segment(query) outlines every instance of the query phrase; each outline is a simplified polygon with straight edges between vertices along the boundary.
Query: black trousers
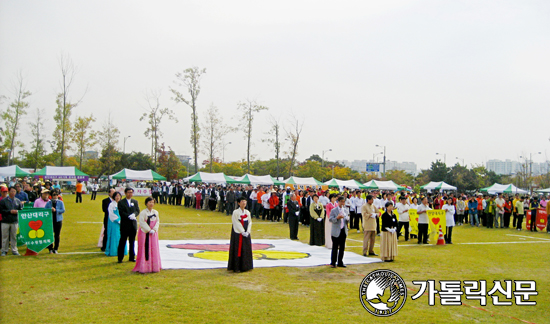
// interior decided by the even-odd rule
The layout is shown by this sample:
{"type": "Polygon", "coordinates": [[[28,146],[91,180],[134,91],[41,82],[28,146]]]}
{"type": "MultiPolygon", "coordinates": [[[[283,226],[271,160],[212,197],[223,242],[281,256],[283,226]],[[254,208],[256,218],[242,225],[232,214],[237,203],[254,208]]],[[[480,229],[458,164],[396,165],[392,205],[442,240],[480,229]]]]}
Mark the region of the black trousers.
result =
{"type": "Polygon", "coordinates": [[[191,203],[192,199],[190,198],[192,197],[186,196],[185,195],[184,200],[185,207],[189,207],[191,203]]]}
{"type": "Polygon", "coordinates": [[[451,226],[447,226],[446,233],[444,236],[445,240],[445,241],[447,244],[452,243],[452,233],[453,227],[451,226]]]}
{"type": "Polygon", "coordinates": [[[518,218],[517,212],[513,212],[513,227],[516,227],[516,223],[518,218]]]}
{"type": "Polygon", "coordinates": [[[78,202],[82,203],[82,193],[76,192],[76,203],[80,203],[78,202]]]}
{"type": "Polygon", "coordinates": [[[380,234],[380,224],[379,217],[377,217],[376,220],[376,228],[377,234],[380,234]]]}
{"type": "Polygon", "coordinates": [[[170,193],[169,198],[168,204],[173,205],[175,204],[175,197],[177,197],[173,194],[171,194],[170,193]]]}
{"type": "Polygon", "coordinates": [[[235,202],[227,202],[226,205],[227,209],[226,207],[226,215],[232,215],[232,214],[235,209],[235,202]]]}
{"type": "Polygon", "coordinates": [[[98,191],[92,191],[91,198],[91,200],[96,200],[97,192],[98,191]]]}
{"type": "Polygon", "coordinates": [[[287,223],[288,221],[289,216],[289,212],[286,211],[286,208],[283,216],[284,223],[287,223]]]}
{"type": "Polygon", "coordinates": [[[516,228],[521,230],[522,228],[523,219],[524,215],[514,215],[517,216],[513,219],[516,220],[517,217],[517,223],[516,228]]]}
{"type": "Polygon", "coordinates": [[[288,224],[289,222],[290,235],[290,239],[293,240],[297,240],[298,238],[299,218],[299,216],[293,215],[289,215],[288,224]]]}
{"type": "Polygon", "coordinates": [[[168,199],[168,194],[164,192],[163,192],[161,196],[160,197],[160,204],[166,204],[168,199]]]}
{"type": "Polygon", "coordinates": [[[531,218],[530,231],[534,231],[535,232],[537,231],[536,222],[537,211],[538,210],[535,209],[531,210],[531,218]]]}
{"type": "Polygon", "coordinates": [[[103,225],[104,223],[104,229],[103,244],[101,250],[101,251],[105,251],[108,238],[108,230],[107,230],[109,219],[107,214],[105,217],[104,215],[103,225]]]}
{"type": "Polygon", "coordinates": [[[270,209],[269,209],[262,207],[262,220],[266,220],[266,217],[269,221],[270,212],[270,209]]]}
{"type": "Polygon", "coordinates": [[[360,224],[362,221],[362,217],[361,213],[351,212],[350,213],[350,228],[360,230],[360,224]],[[353,226],[351,225],[352,223],[353,225],[353,226]]]}
{"type": "Polygon", "coordinates": [[[343,263],[343,259],[345,247],[346,240],[347,236],[346,235],[345,228],[342,228],[339,237],[337,237],[331,236],[332,241],[331,264],[332,265],[334,266],[339,265],[344,265],[343,263]]]}
{"type": "Polygon", "coordinates": [[[403,226],[405,230],[405,240],[409,240],[409,222],[400,222],[402,221],[398,222],[398,228],[397,232],[399,238],[400,235],[401,229],[403,226]]]}
{"type": "Polygon", "coordinates": [[[121,235],[118,247],[117,256],[118,254],[118,261],[122,261],[124,257],[124,250],[127,240],[129,244],[128,250],[129,252],[129,261],[135,261],[135,252],[134,250],[136,233],[137,233],[136,227],[132,226],[132,224],[126,224],[120,228],[121,232],[121,235]]]}
{"type": "Polygon", "coordinates": [[[486,227],[489,228],[494,228],[494,214],[492,213],[485,213],[485,219],[486,227]]]}
{"type": "Polygon", "coordinates": [[[428,224],[420,224],[419,222],[418,227],[418,243],[422,243],[427,244],[428,236],[428,224]]]}
{"type": "MultiPolygon", "coordinates": [[[[62,226],[62,221],[59,222],[55,221],[53,222],[54,240],[54,244],[49,245],[48,248],[50,251],[55,250],[57,251],[59,247],[60,239],[60,234],[62,226]]],[[[52,216],[55,217],[55,215],[52,216]]]]}
{"type": "Polygon", "coordinates": [[[177,195],[176,198],[176,205],[181,206],[183,196],[179,195],[177,195]]]}
{"type": "Polygon", "coordinates": [[[158,192],[154,192],[153,191],[152,196],[156,204],[157,203],[158,205],[159,201],[159,194],[158,192]]]}
{"type": "Polygon", "coordinates": [[[504,228],[509,228],[510,223],[510,219],[511,213],[507,212],[505,212],[503,216],[503,224],[504,228]]]}

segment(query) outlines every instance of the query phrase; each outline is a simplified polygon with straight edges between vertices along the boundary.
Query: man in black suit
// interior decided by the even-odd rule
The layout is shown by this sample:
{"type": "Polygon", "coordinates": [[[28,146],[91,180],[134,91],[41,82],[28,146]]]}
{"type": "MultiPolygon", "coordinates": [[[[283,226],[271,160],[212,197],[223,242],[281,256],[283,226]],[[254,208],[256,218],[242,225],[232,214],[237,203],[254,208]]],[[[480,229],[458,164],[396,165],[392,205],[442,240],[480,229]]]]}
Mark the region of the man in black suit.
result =
{"type": "Polygon", "coordinates": [[[108,237],[107,236],[108,230],[107,232],[107,227],[109,220],[109,215],[108,208],[112,201],[112,196],[116,189],[112,188],[108,190],[108,197],[102,200],[102,209],[104,213],[104,221],[103,219],[104,229],[103,244],[101,250],[101,251],[105,252],[106,245],[108,237]]]}
{"type": "Polygon", "coordinates": [[[290,235],[290,239],[293,240],[298,240],[298,230],[300,215],[300,207],[298,201],[295,200],[295,195],[296,194],[292,193],[287,203],[287,207],[289,211],[288,221],[289,223],[290,235]]]}
{"type": "Polygon", "coordinates": [[[134,251],[135,239],[137,231],[137,218],[140,212],[139,206],[137,200],[133,199],[133,189],[129,187],[125,189],[125,199],[121,199],[118,203],[118,207],[121,219],[120,227],[121,235],[118,247],[118,263],[122,263],[126,243],[127,239],[129,243],[129,262],[135,262],[135,253],[134,251]]]}

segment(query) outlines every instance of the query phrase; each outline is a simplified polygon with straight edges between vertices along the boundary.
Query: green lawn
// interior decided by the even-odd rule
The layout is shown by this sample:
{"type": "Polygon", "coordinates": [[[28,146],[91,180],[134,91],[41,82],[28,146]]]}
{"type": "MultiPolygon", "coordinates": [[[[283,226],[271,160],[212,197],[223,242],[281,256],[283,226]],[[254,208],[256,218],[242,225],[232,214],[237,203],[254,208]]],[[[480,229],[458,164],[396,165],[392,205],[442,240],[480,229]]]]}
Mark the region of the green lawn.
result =
{"type": "MultiPolygon", "coordinates": [[[[400,248],[396,262],[349,266],[345,269],[332,269],[326,266],[307,268],[258,268],[246,273],[234,274],[223,269],[209,270],[164,270],[159,273],[146,275],[131,273],[134,263],[117,264],[116,259],[99,253],[50,255],[45,250],[37,257],[7,256],[0,259],[0,318],[2,323],[106,323],[110,322],[183,323],[309,323],[346,322],[361,323],[373,321],[404,323],[522,323],[513,317],[535,323],[550,323],[550,240],[550,234],[511,230],[463,227],[455,227],[453,238],[454,243],[475,242],[513,242],[540,241],[540,243],[430,246],[407,245],[400,248]],[[536,280],[539,295],[534,297],[537,306],[493,306],[490,300],[482,310],[467,306],[441,306],[436,298],[436,306],[429,306],[426,295],[414,301],[409,298],[400,312],[388,318],[377,318],[365,311],[359,301],[359,285],[364,275],[376,269],[392,269],[404,278],[409,288],[419,290],[412,280],[487,280],[490,290],[493,280],[536,280]],[[528,236],[523,238],[506,234],[528,236]]],[[[92,222],[102,222],[101,195],[93,202],[85,195],[83,204],[75,204],[73,195],[64,195],[68,212],[64,216],[60,252],[95,252],[101,225],[92,222]]],[[[162,223],[230,223],[230,217],[220,214],[157,204],[161,223],[159,234],[161,239],[229,239],[230,225],[221,224],[184,226],[166,225],[162,223]]],[[[288,238],[288,225],[270,224],[254,220],[252,238],[288,238]]],[[[347,243],[349,251],[361,253],[361,234],[351,233],[347,243]]],[[[309,230],[300,226],[299,239],[305,243],[309,242],[309,230]]],[[[479,307],[479,302],[462,300],[469,305],[479,307]]],[[[137,198],[142,209],[144,198],[137,198]]],[[[331,255],[327,249],[327,264],[331,255]]]]}

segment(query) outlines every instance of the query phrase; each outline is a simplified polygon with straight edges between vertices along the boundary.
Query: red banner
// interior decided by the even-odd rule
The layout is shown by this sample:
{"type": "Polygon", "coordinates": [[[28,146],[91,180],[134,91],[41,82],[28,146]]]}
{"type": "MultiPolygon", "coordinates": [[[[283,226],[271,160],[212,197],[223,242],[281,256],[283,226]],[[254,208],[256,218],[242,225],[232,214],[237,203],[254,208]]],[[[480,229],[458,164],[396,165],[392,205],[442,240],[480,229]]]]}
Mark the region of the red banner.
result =
{"type": "MultiPolygon", "coordinates": [[[[542,208],[541,208],[537,210],[536,221],[536,227],[541,231],[542,231],[546,228],[548,219],[547,216],[546,210],[542,208]]],[[[531,212],[529,209],[526,214],[526,229],[530,229],[531,223],[531,212]]]]}

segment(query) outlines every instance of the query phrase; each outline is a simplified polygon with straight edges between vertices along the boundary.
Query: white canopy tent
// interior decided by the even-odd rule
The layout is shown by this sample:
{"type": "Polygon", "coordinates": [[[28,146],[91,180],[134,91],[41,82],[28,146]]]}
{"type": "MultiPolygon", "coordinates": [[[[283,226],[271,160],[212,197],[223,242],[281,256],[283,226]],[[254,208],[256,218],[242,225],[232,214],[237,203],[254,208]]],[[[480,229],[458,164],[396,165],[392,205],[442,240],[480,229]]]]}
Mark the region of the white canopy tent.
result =
{"type": "Polygon", "coordinates": [[[482,192],[486,192],[489,194],[507,193],[512,194],[528,194],[529,192],[525,190],[517,188],[517,187],[512,184],[504,184],[506,185],[496,183],[491,186],[480,190],[482,192]]]}
{"type": "Polygon", "coordinates": [[[366,187],[365,186],[355,180],[351,179],[352,180],[346,180],[333,179],[326,181],[324,184],[330,187],[337,187],[341,189],[345,187],[345,188],[356,189],[363,189],[366,187]]]}
{"type": "Polygon", "coordinates": [[[428,184],[421,186],[422,189],[429,190],[429,191],[434,190],[452,191],[456,191],[458,187],[452,186],[442,181],[440,182],[429,182],[428,184]]]}
{"type": "Polygon", "coordinates": [[[379,190],[389,190],[394,191],[403,190],[404,188],[398,185],[394,182],[390,180],[391,181],[389,181],[370,180],[372,181],[369,181],[364,184],[368,189],[379,190]]]}
{"type": "Polygon", "coordinates": [[[199,172],[194,175],[184,179],[184,181],[193,182],[209,183],[218,184],[234,183],[237,182],[237,181],[227,176],[223,173],[215,173],[199,172]]]}

